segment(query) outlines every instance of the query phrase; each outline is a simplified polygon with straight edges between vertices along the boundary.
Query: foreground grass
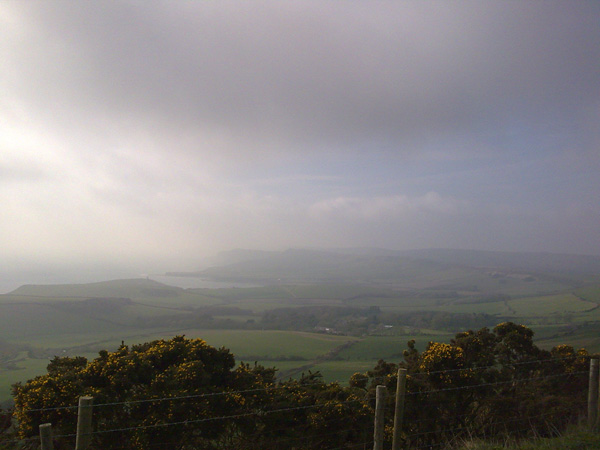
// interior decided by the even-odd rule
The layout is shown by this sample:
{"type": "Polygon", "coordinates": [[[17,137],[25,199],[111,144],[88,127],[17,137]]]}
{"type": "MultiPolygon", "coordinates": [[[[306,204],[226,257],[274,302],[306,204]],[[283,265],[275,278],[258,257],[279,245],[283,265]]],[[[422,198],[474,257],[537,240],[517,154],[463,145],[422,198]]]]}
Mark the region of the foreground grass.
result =
{"type": "Polygon", "coordinates": [[[511,441],[505,441],[492,443],[486,442],[471,441],[460,446],[455,450],[555,450],[589,450],[600,449],[600,433],[581,429],[566,431],[563,435],[553,438],[539,438],[527,441],[521,441],[517,442],[511,441]]]}

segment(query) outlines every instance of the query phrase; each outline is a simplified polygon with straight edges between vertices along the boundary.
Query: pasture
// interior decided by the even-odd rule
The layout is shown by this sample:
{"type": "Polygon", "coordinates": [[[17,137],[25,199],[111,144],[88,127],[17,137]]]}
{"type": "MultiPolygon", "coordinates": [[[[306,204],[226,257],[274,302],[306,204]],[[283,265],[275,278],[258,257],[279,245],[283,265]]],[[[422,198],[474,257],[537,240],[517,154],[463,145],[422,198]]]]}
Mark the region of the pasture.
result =
{"type": "Polygon", "coordinates": [[[521,298],[507,302],[509,306],[514,312],[515,317],[532,317],[546,316],[554,314],[575,313],[581,313],[593,309],[597,304],[583,299],[569,293],[564,294],[550,295],[546,296],[521,298]]]}
{"type": "Polygon", "coordinates": [[[166,285],[147,279],[113,281],[80,285],[24,286],[9,294],[0,295],[0,339],[19,350],[2,353],[0,359],[0,402],[10,398],[10,385],[44,373],[48,361],[54,356],[83,356],[94,358],[101,349],[115,350],[123,340],[128,345],[181,335],[203,339],[212,346],[229,348],[238,361],[257,362],[269,367],[276,366],[282,376],[297,376],[304,370],[321,371],[327,381],[347,382],[350,375],[371,369],[381,359],[399,362],[410,338],[414,339],[418,349],[423,350],[429,341],[448,342],[454,333],[465,329],[442,330],[423,324],[416,326],[409,323],[383,328],[388,315],[421,312],[458,314],[486,313],[494,323],[511,320],[533,327],[540,346],[547,348],[563,343],[600,352],[600,338],[597,331],[600,318],[600,288],[598,284],[574,288],[557,280],[484,272],[462,272],[459,268],[438,269],[436,283],[416,275],[410,286],[344,283],[296,284],[245,288],[185,289],[166,285]],[[368,310],[378,315],[379,327],[362,325],[359,332],[342,335],[334,329],[330,334],[324,333],[327,318],[336,308],[362,312],[363,318],[369,324],[368,310]],[[300,329],[300,324],[292,320],[285,329],[263,329],[261,322],[264,313],[282,309],[303,312],[304,316],[323,322],[324,326],[300,329]]]}

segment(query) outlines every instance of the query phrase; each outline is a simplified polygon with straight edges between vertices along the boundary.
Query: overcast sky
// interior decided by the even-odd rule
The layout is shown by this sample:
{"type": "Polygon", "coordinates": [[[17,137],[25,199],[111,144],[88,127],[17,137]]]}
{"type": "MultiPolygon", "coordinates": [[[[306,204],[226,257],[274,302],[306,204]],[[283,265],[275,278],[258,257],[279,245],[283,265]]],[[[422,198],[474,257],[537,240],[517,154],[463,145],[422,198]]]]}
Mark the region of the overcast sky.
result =
{"type": "Polygon", "coordinates": [[[341,247],[372,246],[400,249],[437,247],[600,254],[600,1],[388,1],[252,1],[248,2],[0,1],[0,249],[4,274],[75,266],[84,269],[117,266],[137,273],[196,268],[203,258],[220,250],[236,248],[341,247]]]}

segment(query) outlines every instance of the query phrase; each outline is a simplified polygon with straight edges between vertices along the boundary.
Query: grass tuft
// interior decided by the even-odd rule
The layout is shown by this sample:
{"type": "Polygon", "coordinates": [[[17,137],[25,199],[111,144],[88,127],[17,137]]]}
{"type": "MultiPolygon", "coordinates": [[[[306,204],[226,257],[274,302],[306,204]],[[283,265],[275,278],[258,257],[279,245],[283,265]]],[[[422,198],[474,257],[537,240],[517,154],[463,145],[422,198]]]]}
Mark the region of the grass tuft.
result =
{"type": "Polygon", "coordinates": [[[590,431],[583,428],[575,428],[567,431],[558,437],[550,438],[536,438],[526,441],[506,440],[493,442],[476,440],[463,442],[453,450],[596,450],[600,450],[600,433],[590,431]]]}

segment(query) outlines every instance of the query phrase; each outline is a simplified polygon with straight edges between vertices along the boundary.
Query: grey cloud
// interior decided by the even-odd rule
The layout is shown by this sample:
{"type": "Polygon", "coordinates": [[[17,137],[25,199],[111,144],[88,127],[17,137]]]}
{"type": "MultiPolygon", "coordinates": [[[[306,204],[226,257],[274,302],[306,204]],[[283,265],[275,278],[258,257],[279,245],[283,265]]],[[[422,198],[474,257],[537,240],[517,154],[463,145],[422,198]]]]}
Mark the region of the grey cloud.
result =
{"type": "Polygon", "coordinates": [[[470,1],[446,2],[325,2],[321,1],[191,2],[76,1],[0,2],[0,89],[0,151],[12,158],[1,159],[0,184],[5,215],[15,219],[0,222],[0,247],[5,254],[32,260],[39,256],[74,263],[84,255],[144,263],[152,258],[192,263],[199,253],[235,247],[338,246],[373,245],[398,248],[437,246],[600,252],[598,223],[600,82],[600,3],[596,1],[492,2],[470,1]]]}
{"type": "Polygon", "coordinates": [[[357,4],[312,2],[194,3],[69,2],[63,3],[30,4],[28,13],[39,30],[40,53],[48,50],[40,40],[47,39],[50,47],[71,61],[64,67],[52,64],[53,55],[41,56],[46,71],[39,71],[38,84],[49,83],[48,102],[65,101],[86,113],[132,116],[171,131],[175,139],[178,132],[200,135],[210,129],[236,138],[232,146],[296,148],[309,144],[313,148],[406,148],[431,133],[470,133],[485,139],[487,133],[502,133],[517,124],[549,130],[559,121],[577,122],[597,104],[598,61],[600,57],[600,34],[597,27],[599,4],[554,2],[536,3],[494,3],[466,2],[447,4],[429,4],[384,2],[357,4]]]}

